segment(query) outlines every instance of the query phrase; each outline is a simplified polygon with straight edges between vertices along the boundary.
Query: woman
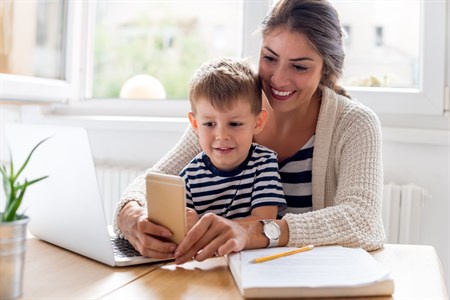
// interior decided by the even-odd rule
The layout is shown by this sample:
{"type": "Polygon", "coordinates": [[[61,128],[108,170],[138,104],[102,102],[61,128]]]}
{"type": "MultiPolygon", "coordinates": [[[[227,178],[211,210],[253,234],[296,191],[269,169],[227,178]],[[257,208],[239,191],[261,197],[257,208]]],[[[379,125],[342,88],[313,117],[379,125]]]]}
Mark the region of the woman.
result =
{"type": "MultiPolygon", "coordinates": [[[[281,219],[262,222],[256,221],[239,224],[211,214],[203,216],[192,228],[179,246],[158,239],[171,234],[165,229],[146,220],[144,177],[137,178],[128,188],[124,197],[118,207],[115,225],[116,233],[128,239],[143,255],[160,258],[175,256],[177,263],[182,263],[192,258],[201,261],[216,254],[221,255],[244,249],[278,246],[326,245],[335,244],[351,247],[361,247],[370,251],[382,247],[384,236],[381,214],[382,189],[383,181],[381,147],[381,130],[379,120],[372,111],[348,97],[345,91],[336,83],[342,72],[344,56],[342,41],[342,33],[337,13],[328,1],[306,0],[280,0],[265,19],[262,28],[262,44],[259,63],[259,72],[265,96],[263,102],[269,116],[264,130],[254,137],[254,141],[278,152],[281,177],[288,207],[281,219]]],[[[177,145],[153,167],[153,171],[176,174],[201,150],[198,141],[192,130],[188,129],[177,145]]]]}

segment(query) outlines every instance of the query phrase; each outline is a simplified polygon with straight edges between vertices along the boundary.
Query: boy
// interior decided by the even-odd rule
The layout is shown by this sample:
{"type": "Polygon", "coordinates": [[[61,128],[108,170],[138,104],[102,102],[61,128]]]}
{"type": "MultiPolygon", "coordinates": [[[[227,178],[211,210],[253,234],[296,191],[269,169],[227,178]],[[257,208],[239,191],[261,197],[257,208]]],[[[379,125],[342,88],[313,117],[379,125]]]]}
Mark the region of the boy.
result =
{"type": "Polygon", "coordinates": [[[278,171],[278,164],[275,152],[252,142],[253,136],[263,130],[267,117],[267,112],[262,107],[261,86],[258,76],[246,62],[225,58],[210,61],[202,65],[191,80],[189,97],[192,111],[188,113],[189,120],[198,137],[203,151],[192,160],[180,173],[186,182],[187,206],[194,209],[200,216],[209,212],[231,219],[245,220],[276,219],[278,208],[286,205],[278,171]]]}

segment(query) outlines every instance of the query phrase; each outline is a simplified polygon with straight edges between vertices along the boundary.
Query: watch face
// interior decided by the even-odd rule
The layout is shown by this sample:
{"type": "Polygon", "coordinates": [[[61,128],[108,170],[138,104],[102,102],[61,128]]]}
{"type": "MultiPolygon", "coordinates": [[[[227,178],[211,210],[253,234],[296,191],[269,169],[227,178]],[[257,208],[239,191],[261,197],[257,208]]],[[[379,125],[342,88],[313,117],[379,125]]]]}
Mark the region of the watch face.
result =
{"type": "Polygon", "coordinates": [[[278,239],[280,235],[279,227],[274,223],[272,222],[265,224],[264,229],[264,231],[269,238],[272,239],[278,239]]]}

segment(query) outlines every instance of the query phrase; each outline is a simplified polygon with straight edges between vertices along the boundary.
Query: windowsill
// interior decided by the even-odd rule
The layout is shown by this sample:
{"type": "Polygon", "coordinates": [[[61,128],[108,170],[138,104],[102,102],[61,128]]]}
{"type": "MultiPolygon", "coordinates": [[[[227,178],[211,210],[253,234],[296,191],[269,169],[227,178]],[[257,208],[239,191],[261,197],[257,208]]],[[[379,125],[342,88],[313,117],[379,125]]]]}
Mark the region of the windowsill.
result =
{"type": "MultiPolygon", "coordinates": [[[[118,100],[117,102],[99,100],[88,103],[79,103],[72,105],[44,107],[34,106],[23,106],[21,110],[22,120],[27,123],[42,123],[59,124],[73,126],[82,126],[90,129],[113,130],[146,131],[183,132],[189,123],[186,114],[190,109],[188,101],[176,100],[157,101],[118,100]]],[[[383,130],[383,141],[405,143],[450,146],[450,120],[448,116],[412,116],[379,114],[383,130]]]]}
{"type": "Polygon", "coordinates": [[[183,132],[188,125],[187,112],[183,117],[179,110],[181,105],[176,103],[168,105],[163,110],[156,102],[151,105],[142,105],[145,103],[132,103],[130,101],[113,103],[102,101],[96,101],[96,103],[81,104],[62,106],[22,106],[20,110],[21,120],[25,123],[56,124],[68,126],[81,126],[89,129],[115,131],[153,131],[176,132],[183,132]],[[153,107],[158,109],[158,113],[151,112],[153,107]],[[175,107],[170,111],[170,106],[178,106],[178,113],[175,107]]]}
{"type": "Polygon", "coordinates": [[[418,144],[427,145],[446,146],[450,146],[450,131],[448,130],[425,129],[409,128],[383,127],[383,142],[399,143],[418,144]]]}
{"type": "Polygon", "coordinates": [[[55,104],[49,107],[46,113],[50,113],[56,115],[84,115],[89,116],[93,115],[110,116],[125,116],[148,117],[165,117],[186,118],[189,111],[191,110],[189,101],[185,100],[134,100],[112,99],[102,99],[100,100],[88,100],[72,103],[68,105],[55,104]]]}
{"type": "Polygon", "coordinates": [[[187,118],[165,117],[127,116],[115,116],[93,115],[47,115],[42,118],[45,123],[57,124],[73,126],[81,126],[90,129],[96,129],[118,131],[122,130],[135,131],[152,131],[175,132],[183,132],[189,123],[187,118]]]}

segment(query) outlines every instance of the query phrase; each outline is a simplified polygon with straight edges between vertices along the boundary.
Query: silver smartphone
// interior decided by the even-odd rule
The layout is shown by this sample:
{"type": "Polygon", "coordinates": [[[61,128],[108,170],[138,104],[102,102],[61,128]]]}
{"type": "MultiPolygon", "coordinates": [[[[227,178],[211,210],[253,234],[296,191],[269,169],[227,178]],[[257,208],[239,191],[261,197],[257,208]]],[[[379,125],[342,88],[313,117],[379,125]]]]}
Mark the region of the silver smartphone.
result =
{"type": "Polygon", "coordinates": [[[149,220],[165,227],[171,231],[174,235],[169,240],[179,244],[186,234],[186,201],[185,182],[182,177],[178,176],[150,172],[146,174],[146,189],[148,216],[149,220]]]}

